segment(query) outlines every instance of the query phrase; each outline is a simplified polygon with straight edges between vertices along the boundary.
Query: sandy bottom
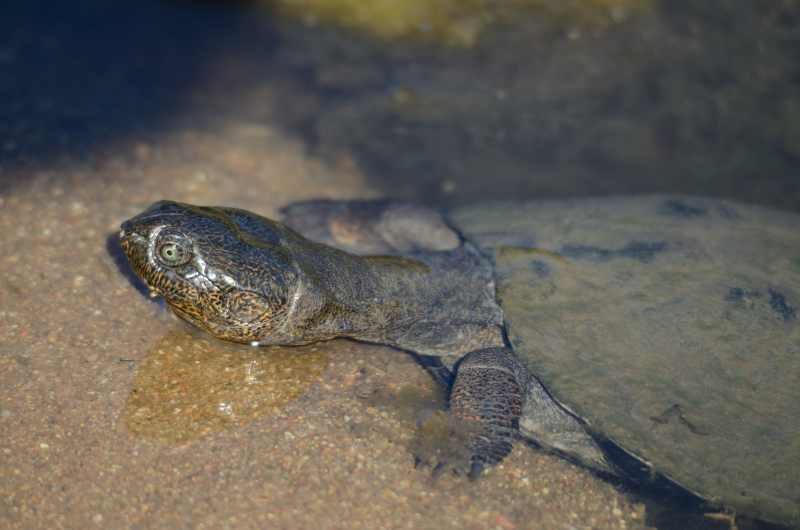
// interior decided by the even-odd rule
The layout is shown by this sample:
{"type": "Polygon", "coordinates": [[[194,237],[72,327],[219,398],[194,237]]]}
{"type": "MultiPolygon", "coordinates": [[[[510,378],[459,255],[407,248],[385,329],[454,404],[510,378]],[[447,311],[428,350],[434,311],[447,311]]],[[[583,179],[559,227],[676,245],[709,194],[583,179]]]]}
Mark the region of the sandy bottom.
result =
{"type": "Polygon", "coordinates": [[[446,475],[433,482],[429,470],[415,468],[410,450],[418,410],[436,403],[434,383],[408,356],[389,348],[340,340],[299,349],[259,349],[227,345],[188,330],[157,302],[147,298],[119,260],[113,239],[121,221],[164,196],[188,202],[236,205],[270,215],[288,201],[311,197],[346,197],[375,195],[348,162],[327,166],[307,157],[302,148],[267,128],[244,123],[224,123],[215,131],[187,130],[150,142],[120,143],[89,162],[62,163],[55,169],[9,176],[19,184],[0,198],[0,389],[0,527],[13,528],[644,528],[645,508],[585,470],[520,444],[504,463],[476,482],[446,475]]]}

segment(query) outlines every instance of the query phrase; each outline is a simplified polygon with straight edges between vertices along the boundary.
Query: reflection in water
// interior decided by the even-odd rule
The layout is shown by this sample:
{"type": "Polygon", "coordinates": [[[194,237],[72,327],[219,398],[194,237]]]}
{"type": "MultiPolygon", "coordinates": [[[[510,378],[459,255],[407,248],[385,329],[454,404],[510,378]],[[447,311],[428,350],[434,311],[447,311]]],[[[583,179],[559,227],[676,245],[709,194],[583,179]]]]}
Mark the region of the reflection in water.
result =
{"type": "Polygon", "coordinates": [[[281,12],[298,18],[311,26],[329,23],[362,31],[384,39],[417,39],[455,46],[472,47],[485,30],[494,25],[508,24],[531,16],[554,19],[577,26],[599,29],[627,18],[630,12],[642,11],[652,8],[653,0],[581,0],[569,2],[555,2],[547,0],[514,0],[506,2],[487,2],[480,0],[428,0],[382,1],[368,2],[349,0],[279,0],[265,3],[281,12]]]}
{"type": "Polygon", "coordinates": [[[132,432],[145,437],[173,443],[183,442],[225,429],[242,426],[261,417],[274,412],[306,391],[320,378],[328,363],[324,344],[301,347],[281,347],[259,348],[223,342],[182,329],[171,332],[158,342],[140,366],[124,412],[125,423],[132,432]]]}

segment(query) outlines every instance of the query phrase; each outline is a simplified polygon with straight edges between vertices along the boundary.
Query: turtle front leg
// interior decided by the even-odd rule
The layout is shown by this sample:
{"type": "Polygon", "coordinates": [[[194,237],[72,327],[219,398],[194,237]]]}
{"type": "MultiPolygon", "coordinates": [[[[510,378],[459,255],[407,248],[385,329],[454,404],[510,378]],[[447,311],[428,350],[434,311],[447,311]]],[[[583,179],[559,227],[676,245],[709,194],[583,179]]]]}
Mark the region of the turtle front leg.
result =
{"type": "Polygon", "coordinates": [[[519,421],[522,413],[528,380],[527,371],[508,348],[489,348],[470,352],[459,362],[449,401],[451,414],[469,426],[470,435],[466,441],[471,454],[469,475],[474,478],[480,474],[484,467],[497,464],[511,451],[513,441],[519,430],[519,421]]]}
{"type": "Polygon", "coordinates": [[[549,395],[544,387],[527,369],[508,348],[497,347],[474,351],[466,355],[458,365],[449,400],[450,414],[466,426],[464,439],[469,453],[469,475],[476,478],[485,467],[499,463],[512,450],[512,442],[518,433],[545,448],[559,453],[601,472],[615,475],[615,470],[607,461],[602,451],[580,422],[562,407],[549,395]]]}

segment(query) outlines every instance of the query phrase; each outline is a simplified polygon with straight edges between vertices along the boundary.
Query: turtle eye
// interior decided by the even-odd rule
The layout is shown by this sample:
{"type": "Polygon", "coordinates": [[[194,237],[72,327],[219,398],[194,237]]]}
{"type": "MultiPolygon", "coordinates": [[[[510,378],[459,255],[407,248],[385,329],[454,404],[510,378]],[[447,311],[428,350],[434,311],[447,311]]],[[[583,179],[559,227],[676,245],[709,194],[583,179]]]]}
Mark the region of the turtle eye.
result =
{"type": "Polygon", "coordinates": [[[186,242],[170,238],[157,245],[156,254],[160,262],[165,265],[170,267],[174,267],[186,264],[191,260],[192,254],[191,250],[186,242]]]}

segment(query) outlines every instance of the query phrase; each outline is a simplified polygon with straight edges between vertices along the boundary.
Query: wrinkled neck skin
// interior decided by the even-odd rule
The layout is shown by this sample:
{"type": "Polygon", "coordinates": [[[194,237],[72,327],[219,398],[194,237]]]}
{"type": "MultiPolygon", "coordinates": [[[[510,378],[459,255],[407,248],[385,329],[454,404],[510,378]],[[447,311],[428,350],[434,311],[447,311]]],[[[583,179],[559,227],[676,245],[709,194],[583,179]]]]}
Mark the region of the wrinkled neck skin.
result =
{"type": "Polygon", "coordinates": [[[396,256],[358,256],[301,238],[287,246],[295,269],[296,279],[289,293],[289,308],[283,325],[259,342],[266,344],[302,344],[339,337],[385,344],[427,355],[447,356],[487,347],[503,346],[502,330],[502,312],[496,302],[491,266],[474,247],[467,245],[446,252],[424,253],[417,256],[419,260],[396,256]]]}
{"type": "Polygon", "coordinates": [[[424,286],[429,269],[426,265],[406,258],[390,256],[357,256],[320,244],[305,240],[301,244],[291,245],[291,256],[295,267],[296,279],[289,295],[289,307],[284,326],[259,340],[263,344],[302,344],[344,336],[360,340],[380,342],[385,339],[390,330],[409,322],[411,317],[422,310],[414,294],[424,286]]]}

